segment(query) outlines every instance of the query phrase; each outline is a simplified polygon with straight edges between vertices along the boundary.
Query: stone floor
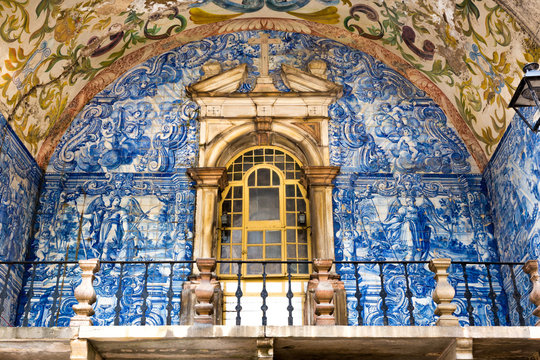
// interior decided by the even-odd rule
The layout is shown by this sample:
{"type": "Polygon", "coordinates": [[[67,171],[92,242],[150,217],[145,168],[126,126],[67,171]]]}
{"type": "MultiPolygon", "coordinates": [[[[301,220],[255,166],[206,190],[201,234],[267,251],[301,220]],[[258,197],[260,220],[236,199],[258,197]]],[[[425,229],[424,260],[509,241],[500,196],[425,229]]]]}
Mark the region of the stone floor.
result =
{"type": "Polygon", "coordinates": [[[206,326],[128,326],[120,327],[42,328],[0,328],[0,360],[29,360],[70,359],[70,339],[87,339],[101,357],[108,360],[143,359],[215,359],[219,360],[238,359],[271,359],[263,349],[273,343],[273,359],[282,360],[315,359],[341,360],[356,359],[400,359],[405,360],[442,359],[507,359],[524,360],[539,359],[540,341],[540,328],[530,327],[379,327],[351,327],[341,326],[325,327],[303,326],[292,327],[280,326],[206,326]],[[474,356],[452,352],[456,339],[472,340],[472,352],[474,356]]]}

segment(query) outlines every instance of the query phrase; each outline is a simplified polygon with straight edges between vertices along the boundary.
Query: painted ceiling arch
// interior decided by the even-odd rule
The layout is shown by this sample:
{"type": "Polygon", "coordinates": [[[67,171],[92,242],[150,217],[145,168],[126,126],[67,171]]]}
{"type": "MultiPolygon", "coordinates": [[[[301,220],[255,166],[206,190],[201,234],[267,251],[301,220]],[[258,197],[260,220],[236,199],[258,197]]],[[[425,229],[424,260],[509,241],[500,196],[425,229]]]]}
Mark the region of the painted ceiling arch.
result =
{"type": "Polygon", "coordinates": [[[385,1],[371,0],[361,2],[332,0],[257,0],[247,1],[225,0],[205,0],[195,3],[142,0],[105,1],[101,0],[0,0],[0,79],[1,111],[41,166],[45,168],[56,145],[74,117],[92,97],[128,69],[150,57],[190,41],[217,34],[250,29],[269,29],[312,34],[333,39],[366,52],[385,62],[431,96],[446,114],[482,170],[494,150],[514,113],[506,106],[521,76],[521,66],[527,62],[538,60],[539,49],[534,34],[536,20],[524,21],[529,26],[521,26],[513,16],[494,0],[385,1]]]}

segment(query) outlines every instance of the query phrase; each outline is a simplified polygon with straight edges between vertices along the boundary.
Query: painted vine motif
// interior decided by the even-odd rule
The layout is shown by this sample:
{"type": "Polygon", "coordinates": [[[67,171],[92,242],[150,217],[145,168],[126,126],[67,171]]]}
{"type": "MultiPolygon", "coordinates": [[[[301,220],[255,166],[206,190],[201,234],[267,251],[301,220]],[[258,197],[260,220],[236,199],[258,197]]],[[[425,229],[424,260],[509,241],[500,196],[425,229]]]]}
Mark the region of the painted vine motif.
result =
{"type": "Polygon", "coordinates": [[[33,154],[37,153],[41,145],[74,96],[85,84],[120,58],[153,41],[161,40],[202,24],[216,23],[242,17],[242,22],[255,16],[253,27],[259,18],[274,18],[273,23],[277,28],[287,28],[285,18],[294,18],[341,27],[358,35],[380,43],[406,60],[446,92],[488,155],[492,154],[508,124],[507,102],[521,74],[520,68],[524,63],[537,60],[540,51],[520,28],[513,18],[493,0],[461,0],[456,3],[418,1],[368,1],[360,3],[343,0],[261,0],[247,1],[224,0],[182,1],[171,6],[158,4],[151,8],[137,7],[136,2],[125,0],[114,3],[98,0],[67,2],[63,0],[0,0],[0,36],[5,57],[0,64],[0,90],[3,101],[0,108],[18,135],[33,154]]]}

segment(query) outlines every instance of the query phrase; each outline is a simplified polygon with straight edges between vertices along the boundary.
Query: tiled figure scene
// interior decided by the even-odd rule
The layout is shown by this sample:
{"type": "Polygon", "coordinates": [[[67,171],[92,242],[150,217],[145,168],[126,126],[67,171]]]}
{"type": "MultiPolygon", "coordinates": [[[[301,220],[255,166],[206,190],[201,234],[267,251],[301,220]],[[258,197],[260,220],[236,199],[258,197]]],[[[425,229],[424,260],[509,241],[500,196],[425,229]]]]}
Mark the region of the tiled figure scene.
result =
{"type": "MultiPolygon", "coordinates": [[[[149,324],[178,323],[181,288],[189,273],[190,266],[179,264],[171,273],[169,265],[121,265],[113,262],[125,260],[191,260],[195,203],[194,188],[186,173],[187,168],[198,165],[198,110],[185,93],[185,87],[203,77],[202,65],[210,61],[220,62],[224,71],[246,62],[249,74],[239,92],[250,92],[259,73],[260,46],[248,44],[248,39],[258,36],[259,32],[245,31],[193,42],[153,58],[127,72],[95,97],[77,117],[55,151],[43,182],[30,250],[29,260],[47,261],[98,258],[105,262],[96,282],[98,300],[94,321],[96,325],[141,323],[141,317],[149,324]],[[148,302],[138,301],[144,293],[148,294],[148,302]]],[[[270,73],[279,91],[289,91],[279,76],[280,64],[286,64],[305,71],[309,61],[322,60],[327,64],[329,80],[343,86],[343,97],[330,107],[330,152],[332,164],[341,166],[334,193],[334,216],[336,259],[346,261],[426,261],[435,257],[450,257],[455,260],[480,261],[499,261],[488,204],[479,172],[459,137],[435,102],[395,71],[366,54],[334,41],[303,34],[268,31],[271,37],[282,40],[270,47],[270,73]]],[[[433,276],[425,264],[411,264],[406,279],[401,265],[339,265],[337,269],[345,283],[348,296],[349,323],[368,325],[409,325],[413,316],[415,325],[430,325],[433,320],[433,276]],[[385,283],[381,291],[381,274],[385,283]]],[[[80,280],[77,267],[50,265],[37,270],[27,269],[25,291],[19,302],[19,322],[27,321],[31,326],[66,325],[73,314],[73,290],[80,280]]],[[[475,325],[485,325],[505,321],[506,303],[494,310],[485,291],[489,276],[493,281],[493,295],[501,296],[501,269],[467,269],[471,297],[457,309],[463,325],[471,322],[465,308],[473,305],[475,325]]],[[[457,274],[451,281],[463,293],[463,276],[457,274]]]]}
{"type": "MultiPolygon", "coordinates": [[[[27,251],[27,240],[30,235],[31,227],[42,174],[38,166],[6,121],[0,113],[0,233],[0,261],[24,261],[27,251]]],[[[16,306],[17,297],[21,289],[23,270],[20,265],[12,266],[1,264],[0,269],[0,306],[3,310],[0,320],[0,326],[13,326],[15,322],[16,306]]]]}

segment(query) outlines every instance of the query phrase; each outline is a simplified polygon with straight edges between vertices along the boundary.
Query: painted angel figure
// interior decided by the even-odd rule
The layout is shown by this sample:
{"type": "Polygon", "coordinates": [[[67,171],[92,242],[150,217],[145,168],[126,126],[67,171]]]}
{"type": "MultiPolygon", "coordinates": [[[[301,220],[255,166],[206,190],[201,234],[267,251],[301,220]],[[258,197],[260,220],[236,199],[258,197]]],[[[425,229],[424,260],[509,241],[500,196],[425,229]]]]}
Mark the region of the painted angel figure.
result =
{"type": "Polygon", "coordinates": [[[401,203],[400,199],[397,197],[391,205],[387,216],[384,222],[388,238],[392,243],[406,246],[407,250],[406,260],[425,260],[429,252],[431,236],[435,229],[430,223],[430,219],[428,215],[429,205],[424,202],[421,206],[417,206],[415,202],[415,197],[410,195],[405,198],[405,204],[401,203]]]}

